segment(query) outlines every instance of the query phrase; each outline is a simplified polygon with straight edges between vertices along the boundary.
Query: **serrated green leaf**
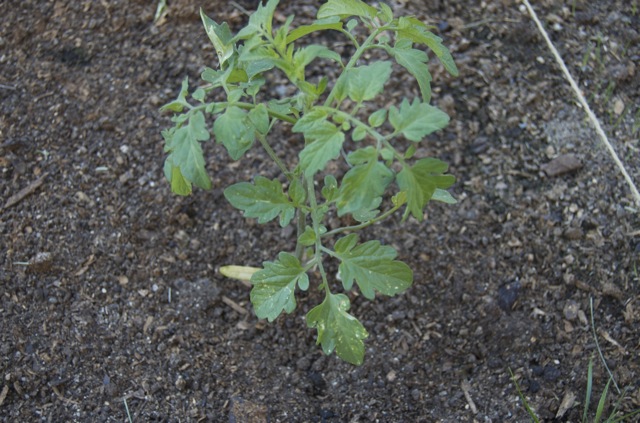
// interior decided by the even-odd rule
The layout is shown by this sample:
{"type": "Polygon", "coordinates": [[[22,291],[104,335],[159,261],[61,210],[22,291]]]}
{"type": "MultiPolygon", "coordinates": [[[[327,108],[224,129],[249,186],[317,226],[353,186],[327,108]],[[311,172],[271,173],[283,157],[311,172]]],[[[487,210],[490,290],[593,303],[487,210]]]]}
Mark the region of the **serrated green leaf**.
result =
{"type": "Polygon", "coordinates": [[[303,150],[299,153],[300,161],[300,165],[306,176],[310,176],[325,168],[327,162],[338,157],[345,137],[338,127],[328,121],[325,113],[316,110],[312,110],[299,119],[292,129],[295,132],[300,132],[304,134],[306,145],[303,150]]]}
{"type": "Polygon", "coordinates": [[[391,74],[392,69],[392,65],[390,61],[379,61],[369,65],[364,65],[347,70],[342,76],[339,81],[336,90],[336,98],[340,101],[347,96],[354,101],[359,102],[370,100],[376,97],[383,89],[391,74]]]}
{"type": "Polygon", "coordinates": [[[372,19],[377,15],[377,9],[371,6],[360,0],[329,0],[319,8],[317,15],[318,20],[334,16],[340,16],[341,19],[351,16],[357,16],[372,19]]]}
{"type": "Polygon", "coordinates": [[[338,31],[342,29],[342,23],[338,17],[334,17],[326,19],[320,20],[316,20],[313,24],[309,25],[304,25],[297,28],[293,30],[288,34],[286,39],[286,43],[289,44],[304,36],[316,31],[329,30],[338,30],[338,31]]]}
{"type": "Polygon", "coordinates": [[[262,269],[253,274],[251,281],[253,287],[250,294],[250,298],[257,316],[261,318],[266,318],[270,322],[276,319],[283,312],[290,313],[296,308],[295,293],[296,283],[303,291],[308,288],[309,280],[305,270],[295,256],[287,253],[281,252],[275,262],[265,262],[262,269]]]}
{"type": "Polygon", "coordinates": [[[204,13],[202,9],[200,9],[201,18],[207,34],[214,47],[219,60],[219,63],[221,67],[227,62],[234,52],[234,45],[232,41],[232,34],[227,23],[218,24],[207,16],[204,13]]]}
{"type": "MultiPolygon", "coordinates": [[[[172,176],[172,187],[175,182],[175,188],[185,193],[183,183],[192,183],[201,188],[206,189],[211,189],[211,182],[206,172],[204,159],[200,141],[205,141],[209,139],[210,135],[206,127],[204,115],[201,111],[189,114],[188,123],[168,133],[166,141],[165,150],[171,153],[169,157],[173,166],[178,167],[184,181],[174,180],[172,176]]],[[[172,175],[176,173],[172,168],[172,175]]]]}
{"type": "Polygon", "coordinates": [[[387,114],[387,110],[385,109],[380,109],[375,112],[368,116],[368,124],[375,128],[380,126],[385,122],[387,114]]]}
{"type": "Polygon", "coordinates": [[[274,11],[280,0],[268,0],[266,5],[264,5],[260,2],[256,11],[253,12],[250,16],[248,24],[242,29],[238,33],[233,39],[233,41],[251,38],[254,34],[263,32],[270,35],[272,34],[272,23],[274,11]]]}
{"type": "Polygon", "coordinates": [[[407,193],[407,213],[411,214],[419,221],[423,221],[423,210],[426,205],[432,198],[437,189],[445,189],[451,186],[455,182],[455,178],[451,175],[444,174],[449,167],[446,163],[434,158],[425,158],[418,161],[412,166],[404,166],[397,176],[397,181],[399,188],[407,193]]]}
{"type": "MultiPolygon", "coordinates": [[[[348,213],[360,213],[369,212],[376,209],[381,203],[383,195],[387,187],[394,180],[394,173],[383,164],[377,160],[377,152],[376,157],[367,163],[356,165],[347,172],[343,178],[338,195],[336,204],[338,211],[338,216],[342,216],[348,213]]],[[[367,147],[370,148],[375,151],[374,147],[367,147]]]]}
{"type": "Polygon", "coordinates": [[[454,76],[458,76],[458,70],[449,50],[442,44],[442,39],[428,30],[429,27],[417,19],[408,17],[401,17],[399,20],[399,25],[397,30],[397,34],[400,39],[407,39],[415,43],[423,44],[429,47],[436,55],[449,73],[454,76]]]}
{"type": "Polygon", "coordinates": [[[455,204],[458,202],[457,201],[448,191],[438,188],[437,187],[433,194],[431,199],[433,200],[442,202],[448,204],[455,204]]]}
{"type": "Polygon", "coordinates": [[[270,180],[261,176],[257,176],[253,184],[245,182],[237,183],[225,189],[224,195],[227,199],[234,207],[243,211],[245,217],[252,218],[257,218],[259,223],[265,223],[279,216],[279,222],[281,227],[288,225],[295,214],[295,207],[284,193],[280,182],[276,180],[270,180]]]}
{"type": "Polygon", "coordinates": [[[418,101],[416,98],[413,103],[409,103],[407,99],[403,99],[399,111],[395,106],[391,106],[389,110],[389,121],[392,125],[397,133],[401,133],[408,139],[415,142],[419,142],[426,136],[437,130],[444,128],[449,123],[449,116],[445,113],[437,108],[428,104],[418,101]]]}
{"type": "Polygon", "coordinates": [[[364,357],[364,339],[368,338],[368,333],[359,321],[347,312],[351,306],[348,297],[343,294],[328,294],[324,301],[319,305],[313,308],[307,315],[306,319],[308,327],[317,329],[317,344],[321,344],[323,351],[328,355],[335,351],[340,358],[354,365],[361,365],[364,357]]]}
{"type": "Polygon", "coordinates": [[[335,254],[341,261],[339,270],[344,288],[350,290],[354,281],[358,284],[359,289],[366,298],[373,299],[376,291],[388,296],[392,296],[402,292],[412,285],[413,279],[413,273],[407,265],[400,261],[394,260],[397,254],[391,246],[383,246],[376,240],[357,245],[357,235],[352,234],[338,240],[335,245],[335,254]]]}
{"type": "Polygon", "coordinates": [[[395,57],[396,61],[408,71],[415,78],[418,83],[424,103],[429,103],[431,96],[431,89],[430,85],[432,78],[428,66],[427,67],[428,58],[427,54],[423,51],[417,49],[413,49],[410,45],[403,47],[403,43],[398,42],[395,47],[390,49],[391,54],[395,57]]]}
{"type": "Polygon", "coordinates": [[[255,128],[251,124],[245,111],[236,106],[229,106],[226,111],[215,120],[213,127],[213,132],[217,142],[224,145],[233,160],[237,160],[241,158],[248,149],[249,151],[255,140],[255,128]]]}

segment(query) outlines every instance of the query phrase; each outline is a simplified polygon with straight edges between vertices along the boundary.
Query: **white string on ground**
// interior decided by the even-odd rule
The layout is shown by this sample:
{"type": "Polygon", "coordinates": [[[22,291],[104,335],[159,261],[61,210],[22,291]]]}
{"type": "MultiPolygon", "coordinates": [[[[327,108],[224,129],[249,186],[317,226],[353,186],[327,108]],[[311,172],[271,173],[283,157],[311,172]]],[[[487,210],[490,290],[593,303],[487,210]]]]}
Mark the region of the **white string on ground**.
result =
{"type": "Polygon", "coordinates": [[[637,204],[640,208],[640,193],[633,180],[627,171],[624,165],[620,159],[601,126],[599,120],[591,109],[574,79],[570,73],[562,58],[555,47],[541,23],[536,13],[530,4],[528,0],[522,0],[556,60],[575,93],[579,101],[595,128],[602,141],[607,148],[609,152],[629,186],[637,204]]]}

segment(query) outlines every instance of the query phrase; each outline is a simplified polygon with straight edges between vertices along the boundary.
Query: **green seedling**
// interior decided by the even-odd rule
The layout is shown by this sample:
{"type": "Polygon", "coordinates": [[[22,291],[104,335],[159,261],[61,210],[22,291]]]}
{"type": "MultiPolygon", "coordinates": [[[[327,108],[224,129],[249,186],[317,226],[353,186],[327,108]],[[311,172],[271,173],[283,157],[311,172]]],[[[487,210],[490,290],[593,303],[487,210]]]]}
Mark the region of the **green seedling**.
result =
{"type": "Polygon", "coordinates": [[[226,148],[232,160],[239,160],[257,143],[283,174],[274,180],[261,176],[226,187],[224,194],[230,204],[261,224],[276,220],[283,227],[293,223],[297,229],[296,241],[290,252],[279,252],[275,261],[265,262],[260,269],[244,266],[223,268],[226,275],[250,280],[252,287],[250,298],[257,316],[272,321],[296,308],[296,290],[317,289],[325,296],[322,302],[307,313],[306,325],[317,330],[317,342],[326,354],[336,353],[340,358],[357,365],[363,363],[366,328],[349,312],[355,284],[362,296],[372,301],[377,293],[391,297],[405,291],[414,282],[411,268],[398,259],[395,249],[376,240],[362,242],[356,232],[398,213],[422,221],[425,207],[430,200],[456,203],[447,189],[456,181],[447,173],[447,164],[435,158],[415,158],[416,146],[430,134],[447,126],[450,117],[429,103],[431,76],[428,66],[429,54],[433,52],[451,75],[459,73],[449,51],[427,25],[413,17],[394,17],[391,8],[381,1],[376,8],[359,0],[329,0],[319,8],[315,22],[295,27],[292,15],[276,28],[272,19],[279,0],[269,0],[250,15],[247,25],[234,35],[227,23],[217,23],[201,12],[205,30],[215,49],[218,61],[216,68],[205,68],[201,76],[205,83],[191,92],[186,78],[177,98],[161,109],[174,112],[173,127],[164,131],[166,159],[164,171],[174,193],[188,196],[194,186],[209,190],[212,184],[205,168],[202,143],[212,137],[226,148]],[[393,97],[384,93],[387,84],[400,66],[415,78],[420,96],[380,108],[393,97]],[[326,45],[303,43],[307,35],[325,31],[338,31],[353,47],[351,56],[346,58],[326,45]],[[296,157],[285,153],[269,136],[275,125],[283,125],[304,140],[296,157]],[[287,98],[269,98],[266,87],[270,71],[286,77],[296,92],[287,98]],[[317,60],[336,69],[335,81],[325,76],[309,77],[308,65],[317,60]],[[329,227],[329,215],[345,216],[352,223],[341,227],[329,227]],[[339,262],[338,275],[329,275],[324,264],[329,259],[339,262]],[[213,91],[225,93],[226,101],[207,101],[213,91]],[[347,169],[334,175],[328,169],[347,169]],[[347,162],[327,168],[330,162],[347,162]],[[365,56],[385,58],[365,60],[365,56]]]}

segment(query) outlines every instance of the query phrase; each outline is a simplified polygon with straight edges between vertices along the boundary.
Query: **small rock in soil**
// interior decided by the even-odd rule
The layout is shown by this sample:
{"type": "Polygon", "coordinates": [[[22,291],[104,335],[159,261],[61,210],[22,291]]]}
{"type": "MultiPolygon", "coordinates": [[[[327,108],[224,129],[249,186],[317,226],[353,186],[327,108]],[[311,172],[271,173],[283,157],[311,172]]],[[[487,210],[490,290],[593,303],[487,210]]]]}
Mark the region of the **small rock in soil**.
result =
{"type": "Polygon", "coordinates": [[[557,380],[560,376],[561,374],[560,370],[556,368],[557,367],[550,365],[548,365],[544,367],[543,376],[544,380],[549,382],[553,382],[557,380]]]}
{"type": "Polygon", "coordinates": [[[576,155],[572,154],[565,154],[555,158],[550,162],[542,166],[541,170],[545,172],[546,175],[550,177],[554,177],[577,170],[582,167],[582,162],[576,155]]]}
{"type": "Polygon", "coordinates": [[[517,300],[520,287],[519,281],[515,281],[501,286],[498,290],[498,295],[497,302],[500,308],[505,311],[510,311],[517,300]]]}

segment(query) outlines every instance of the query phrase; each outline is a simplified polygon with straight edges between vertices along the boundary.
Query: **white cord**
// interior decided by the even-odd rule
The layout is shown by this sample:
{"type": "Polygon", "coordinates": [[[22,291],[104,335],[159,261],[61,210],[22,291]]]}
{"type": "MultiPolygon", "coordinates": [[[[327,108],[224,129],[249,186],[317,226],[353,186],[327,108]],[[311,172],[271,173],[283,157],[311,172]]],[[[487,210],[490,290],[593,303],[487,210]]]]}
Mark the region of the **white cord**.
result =
{"type": "Polygon", "coordinates": [[[609,151],[614,161],[623,175],[630,188],[638,206],[640,207],[640,193],[639,191],[613,147],[609,141],[596,116],[591,109],[574,79],[573,79],[562,58],[553,44],[544,28],[538,18],[536,13],[533,9],[528,0],[522,0],[545,40],[548,46],[569,82],[575,93],[580,103],[590,119],[602,141],[609,151]]]}

